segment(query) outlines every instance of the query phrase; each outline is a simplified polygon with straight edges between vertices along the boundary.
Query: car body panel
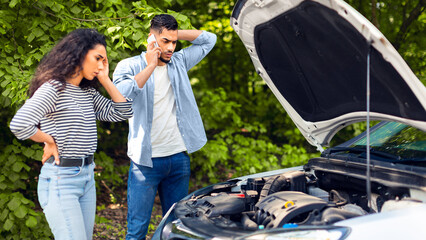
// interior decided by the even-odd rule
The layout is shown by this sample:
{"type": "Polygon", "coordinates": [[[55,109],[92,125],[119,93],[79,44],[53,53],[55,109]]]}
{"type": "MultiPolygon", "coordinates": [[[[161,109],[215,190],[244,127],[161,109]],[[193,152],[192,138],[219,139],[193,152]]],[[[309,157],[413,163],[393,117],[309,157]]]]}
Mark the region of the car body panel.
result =
{"type": "Polygon", "coordinates": [[[379,214],[372,214],[361,217],[351,219],[338,222],[336,225],[350,227],[351,233],[345,240],[368,239],[407,239],[420,240],[425,238],[426,234],[426,229],[424,226],[424,220],[422,216],[426,216],[426,204],[417,204],[417,205],[381,213],[379,214]]]}

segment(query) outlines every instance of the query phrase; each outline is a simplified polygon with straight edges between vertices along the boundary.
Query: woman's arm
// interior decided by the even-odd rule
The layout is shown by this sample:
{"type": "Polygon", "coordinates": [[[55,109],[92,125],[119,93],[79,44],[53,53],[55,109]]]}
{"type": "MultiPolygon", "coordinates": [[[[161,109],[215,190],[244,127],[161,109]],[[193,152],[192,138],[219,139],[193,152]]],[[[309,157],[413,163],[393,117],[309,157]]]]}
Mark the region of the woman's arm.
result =
{"type": "Polygon", "coordinates": [[[44,142],[45,146],[44,145],[44,150],[42,158],[42,163],[44,164],[49,157],[54,156],[56,164],[59,165],[60,161],[59,160],[59,155],[57,146],[52,136],[43,132],[39,129],[38,128],[36,133],[37,134],[35,134],[28,139],[30,139],[36,142],[44,142]]]}
{"type": "Polygon", "coordinates": [[[110,96],[112,101],[117,102],[127,102],[127,101],[112,82],[110,78],[109,77],[109,66],[108,59],[106,56],[103,62],[103,69],[99,72],[98,77],[98,79],[102,86],[103,86],[110,96]]]}
{"type": "Polygon", "coordinates": [[[99,72],[98,77],[99,81],[106,90],[111,98],[112,102],[100,94],[96,90],[92,89],[91,91],[93,95],[94,110],[96,115],[96,120],[107,121],[111,121],[115,122],[124,120],[132,117],[133,112],[131,107],[132,103],[127,101],[112,82],[108,75],[109,73],[109,68],[108,59],[104,58],[104,68],[99,72]]]}
{"type": "Polygon", "coordinates": [[[46,83],[41,86],[34,94],[32,98],[28,99],[22,107],[18,111],[13,118],[10,124],[10,129],[18,139],[24,140],[25,139],[30,139],[36,142],[45,142],[44,153],[42,159],[43,164],[49,157],[53,155],[57,164],[59,164],[59,155],[57,146],[52,136],[39,130],[37,127],[41,120],[46,114],[54,112],[56,107],[57,91],[53,85],[46,83]]]}

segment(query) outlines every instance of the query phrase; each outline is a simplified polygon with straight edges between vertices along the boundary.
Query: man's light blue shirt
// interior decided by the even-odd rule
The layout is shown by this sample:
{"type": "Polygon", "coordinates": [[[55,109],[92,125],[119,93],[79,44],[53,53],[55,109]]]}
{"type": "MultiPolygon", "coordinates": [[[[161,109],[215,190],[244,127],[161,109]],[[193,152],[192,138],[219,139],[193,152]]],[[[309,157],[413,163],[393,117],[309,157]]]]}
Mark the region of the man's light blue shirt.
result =
{"type": "MultiPolygon", "coordinates": [[[[207,140],[203,124],[192,89],[187,72],[207,55],[214,46],[216,42],[216,34],[204,31],[192,42],[192,45],[177,52],[173,53],[171,60],[168,64],[168,74],[175,98],[176,110],[176,118],[179,130],[181,134],[188,152],[189,153],[195,152],[205,145],[207,140]]],[[[139,89],[134,77],[146,67],[145,52],[140,55],[125,59],[119,62],[113,74],[113,81],[117,88],[125,97],[133,99],[133,117],[129,119],[128,152],[129,158],[137,164],[149,167],[152,167],[151,129],[152,127],[154,100],[154,74],[151,75],[143,87],[139,89]]]]}

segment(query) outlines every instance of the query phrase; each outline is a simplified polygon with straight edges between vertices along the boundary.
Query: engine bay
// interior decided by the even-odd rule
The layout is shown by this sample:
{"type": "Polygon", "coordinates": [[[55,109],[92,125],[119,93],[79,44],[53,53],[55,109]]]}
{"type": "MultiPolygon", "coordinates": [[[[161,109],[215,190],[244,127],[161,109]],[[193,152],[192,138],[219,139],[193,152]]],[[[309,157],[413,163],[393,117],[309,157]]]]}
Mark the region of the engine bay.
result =
{"type": "Polygon", "coordinates": [[[340,221],[372,213],[380,212],[384,209],[403,207],[408,204],[422,204],[422,200],[410,198],[410,188],[386,186],[377,182],[372,182],[372,202],[369,206],[365,190],[365,181],[345,175],[321,171],[311,172],[313,171],[288,171],[281,174],[266,177],[248,178],[241,181],[227,182],[227,184],[217,186],[208,191],[177,203],[174,214],[186,226],[197,229],[202,229],[206,235],[215,234],[222,232],[228,235],[238,235],[262,229],[287,228],[308,225],[330,225],[340,221]]]}

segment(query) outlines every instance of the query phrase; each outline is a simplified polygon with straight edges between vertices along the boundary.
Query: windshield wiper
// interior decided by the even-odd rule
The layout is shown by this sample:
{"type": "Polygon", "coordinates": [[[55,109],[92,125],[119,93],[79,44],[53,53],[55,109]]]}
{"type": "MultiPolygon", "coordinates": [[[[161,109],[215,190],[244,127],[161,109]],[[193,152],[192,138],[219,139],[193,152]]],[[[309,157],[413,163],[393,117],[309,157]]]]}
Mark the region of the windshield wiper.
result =
{"type": "MultiPolygon", "coordinates": [[[[324,151],[324,153],[329,154],[335,153],[338,152],[361,153],[359,154],[366,153],[366,148],[343,147],[334,147],[324,151]]],[[[380,157],[386,158],[389,162],[397,162],[402,160],[403,159],[399,156],[395,155],[385,152],[377,150],[373,149],[375,148],[370,148],[370,154],[380,157]]]]}

